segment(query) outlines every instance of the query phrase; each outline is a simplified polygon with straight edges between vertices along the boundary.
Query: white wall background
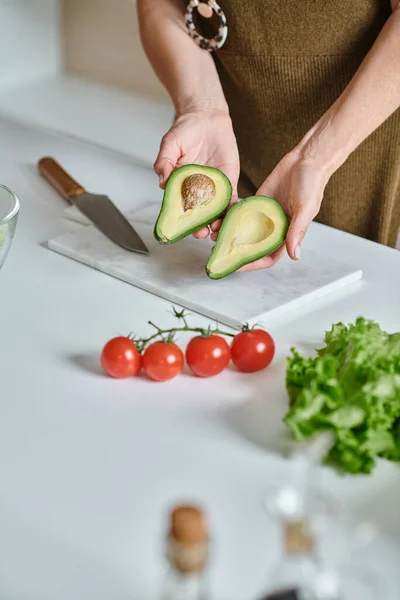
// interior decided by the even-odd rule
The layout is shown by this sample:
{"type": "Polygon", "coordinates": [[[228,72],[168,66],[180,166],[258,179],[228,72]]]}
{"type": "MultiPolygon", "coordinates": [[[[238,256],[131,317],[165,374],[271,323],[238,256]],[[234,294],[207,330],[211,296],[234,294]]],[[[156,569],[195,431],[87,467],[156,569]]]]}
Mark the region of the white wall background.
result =
{"type": "Polygon", "coordinates": [[[0,91],[5,88],[52,75],[59,71],[61,63],[61,41],[60,36],[61,0],[0,0],[0,91]]]}
{"type": "Polygon", "coordinates": [[[168,96],[155,75],[142,48],[138,28],[135,0],[0,0],[0,92],[20,84],[28,84],[63,72],[84,77],[90,80],[115,86],[123,90],[136,92],[142,95],[168,102],[168,96]]]}
{"type": "Polygon", "coordinates": [[[141,45],[138,27],[135,0],[63,0],[63,63],[67,73],[76,74],[106,84],[111,84],[120,88],[160,100],[168,100],[167,94],[155,75],[149,63],[141,45]]]}

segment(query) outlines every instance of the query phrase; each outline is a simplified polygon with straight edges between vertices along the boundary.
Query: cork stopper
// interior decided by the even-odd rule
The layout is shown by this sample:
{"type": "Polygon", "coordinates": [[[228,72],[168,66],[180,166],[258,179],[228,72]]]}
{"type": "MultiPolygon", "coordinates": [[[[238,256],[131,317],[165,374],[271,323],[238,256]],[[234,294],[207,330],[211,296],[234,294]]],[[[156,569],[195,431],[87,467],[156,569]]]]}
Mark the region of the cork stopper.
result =
{"type": "Polygon", "coordinates": [[[204,516],[200,509],[194,506],[179,506],[172,511],[171,516],[171,523],[170,534],[178,543],[187,544],[195,544],[204,543],[207,539],[207,528],[204,516]]]}
{"type": "Polygon", "coordinates": [[[313,550],[313,541],[311,533],[305,523],[301,521],[295,521],[286,524],[284,532],[284,546],[287,552],[291,554],[310,554],[313,550]]]}
{"type": "Polygon", "coordinates": [[[208,550],[208,534],[205,516],[198,507],[185,505],[176,507],[170,514],[170,528],[168,538],[168,548],[167,553],[170,561],[179,571],[188,573],[193,572],[198,572],[204,569],[207,560],[208,550]]]}

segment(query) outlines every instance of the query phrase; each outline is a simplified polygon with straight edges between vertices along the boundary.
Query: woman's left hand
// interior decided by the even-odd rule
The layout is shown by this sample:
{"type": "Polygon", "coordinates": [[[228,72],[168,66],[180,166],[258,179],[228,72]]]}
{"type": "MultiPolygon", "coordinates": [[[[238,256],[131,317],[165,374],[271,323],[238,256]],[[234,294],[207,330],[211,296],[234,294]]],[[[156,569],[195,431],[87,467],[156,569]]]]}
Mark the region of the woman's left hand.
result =
{"type": "Polygon", "coordinates": [[[400,0],[391,0],[392,14],[386,22],[375,42],[354,76],[336,101],[310,130],[295,148],[282,159],[261,186],[257,193],[270,196],[278,201],[291,221],[285,245],[272,254],[242,268],[242,270],[252,270],[272,267],[287,249],[288,256],[295,260],[299,258],[301,244],[310,224],[319,212],[325,188],[330,176],[347,160],[348,156],[400,106],[400,87],[398,75],[400,56],[399,36],[400,32],[400,0]]]}
{"type": "Polygon", "coordinates": [[[318,213],[322,202],[325,187],[329,177],[313,159],[305,159],[295,150],[284,156],[258,190],[256,194],[268,196],[277,200],[290,220],[289,228],[284,246],[271,255],[245,266],[242,270],[252,270],[272,267],[286,250],[292,260],[300,260],[302,242],[311,223],[318,213]]]}
{"type": "MultiPolygon", "coordinates": [[[[283,157],[258,190],[256,195],[263,195],[271,197],[279,202],[289,219],[290,224],[285,243],[275,252],[241,268],[240,271],[249,271],[268,268],[272,267],[282,256],[286,250],[289,256],[294,260],[300,259],[300,252],[301,244],[312,221],[319,212],[325,187],[330,175],[322,169],[313,158],[304,158],[296,148],[283,157]]],[[[211,237],[216,238],[215,234],[211,237]]]]}

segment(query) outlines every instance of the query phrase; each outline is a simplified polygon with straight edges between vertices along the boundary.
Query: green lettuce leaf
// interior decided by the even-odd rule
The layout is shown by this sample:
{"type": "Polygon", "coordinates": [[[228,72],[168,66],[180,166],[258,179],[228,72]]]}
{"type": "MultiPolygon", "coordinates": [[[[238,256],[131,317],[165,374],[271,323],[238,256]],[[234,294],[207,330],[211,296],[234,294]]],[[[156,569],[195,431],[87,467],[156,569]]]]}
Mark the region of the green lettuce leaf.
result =
{"type": "Polygon", "coordinates": [[[284,420],[296,440],[302,441],[323,429],[333,430],[335,437],[335,444],[324,461],[350,473],[370,473],[375,466],[377,457],[400,462],[400,333],[389,334],[381,329],[378,323],[359,317],[355,323],[346,326],[342,323],[335,324],[325,335],[325,346],[318,350],[315,358],[303,357],[293,348],[287,361],[286,382],[289,399],[289,409],[284,420]]]}

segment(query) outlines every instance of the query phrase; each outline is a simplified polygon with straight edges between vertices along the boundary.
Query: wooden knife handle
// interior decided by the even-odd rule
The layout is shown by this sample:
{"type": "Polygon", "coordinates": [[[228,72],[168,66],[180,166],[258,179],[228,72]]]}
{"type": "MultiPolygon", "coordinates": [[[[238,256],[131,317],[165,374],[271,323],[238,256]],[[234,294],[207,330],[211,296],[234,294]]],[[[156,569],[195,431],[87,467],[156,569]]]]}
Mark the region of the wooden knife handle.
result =
{"type": "Polygon", "coordinates": [[[84,194],[86,190],[79,184],[51,157],[44,157],[38,161],[38,168],[43,177],[58,191],[65,200],[71,202],[71,198],[84,194]]]}

